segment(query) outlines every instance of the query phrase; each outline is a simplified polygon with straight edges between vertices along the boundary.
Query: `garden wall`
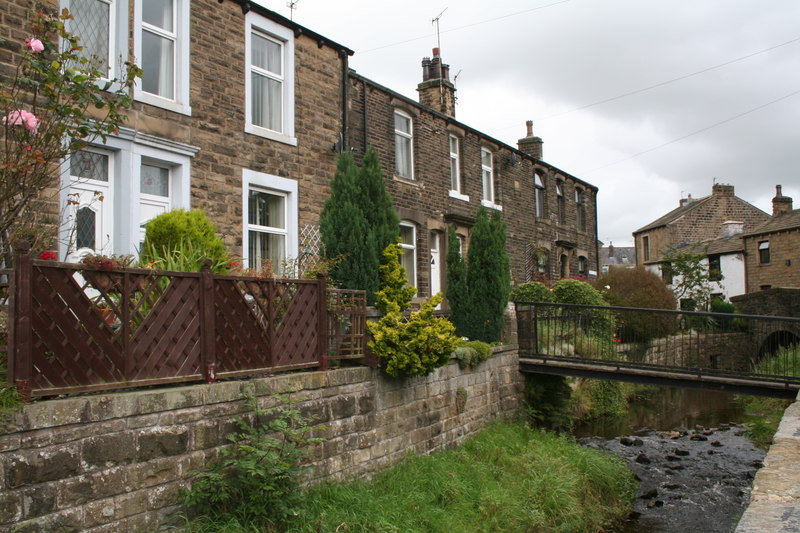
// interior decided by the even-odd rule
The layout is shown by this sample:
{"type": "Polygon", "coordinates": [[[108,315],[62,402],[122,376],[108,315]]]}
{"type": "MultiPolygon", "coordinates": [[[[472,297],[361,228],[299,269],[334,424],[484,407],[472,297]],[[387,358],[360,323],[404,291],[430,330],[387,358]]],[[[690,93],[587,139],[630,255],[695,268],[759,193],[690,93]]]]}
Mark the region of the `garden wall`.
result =
{"type": "Polygon", "coordinates": [[[249,392],[270,401],[272,393],[289,392],[303,400],[302,408],[327,426],[326,441],[315,450],[315,461],[308,475],[311,480],[368,475],[398,462],[410,451],[425,453],[452,447],[496,417],[514,414],[520,406],[522,384],[516,347],[495,348],[495,355],[472,370],[461,370],[455,361],[426,377],[389,379],[373,368],[362,367],[281,375],[249,380],[42,401],[24,406],[0,420],[0,531],[129,531],[152,531],[158,523],[178,511],[178,491],[187,485],[191,471],[201,469],[216,457],[226,434],[236,428],[231,419],[245,410],[241,396],[249,392]]]}

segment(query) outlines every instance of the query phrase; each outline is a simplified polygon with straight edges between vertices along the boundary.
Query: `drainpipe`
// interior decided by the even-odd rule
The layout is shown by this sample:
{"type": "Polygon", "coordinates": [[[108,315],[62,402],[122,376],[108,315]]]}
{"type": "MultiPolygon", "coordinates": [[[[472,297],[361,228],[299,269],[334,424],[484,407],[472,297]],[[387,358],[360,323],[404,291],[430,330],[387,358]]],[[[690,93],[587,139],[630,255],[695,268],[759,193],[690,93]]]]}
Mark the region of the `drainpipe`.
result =
{"type": "Polygon", "coordinates": [[[349,59],[346,51],[342,50],[339,55],[342,57],[342,141],[341,150],[344,151],[349,149],[348,143],[349,135],[348,99],[349,89],[349,59]]]}
{"type": "Polygon", "coordinates": [[[364,130],[364,144],[363,148],[365,152],[368,147],[369,130],[368,111],[368,100],[367,96],[368,84],[366,79],[362,77],[363,81],[363,104],[364,112],[363,110],[364,130]]]}
{"type": "Polygon", "coordinates": [[[595,269],[597,277],[599,278],[601,274],[599,263],[599,249],[600,251],[599,241],[597,237],[598,226],[597,203],[597,193],[600,191],[596,191],[594,197],[594,210],[595,232],[595,269]]]}

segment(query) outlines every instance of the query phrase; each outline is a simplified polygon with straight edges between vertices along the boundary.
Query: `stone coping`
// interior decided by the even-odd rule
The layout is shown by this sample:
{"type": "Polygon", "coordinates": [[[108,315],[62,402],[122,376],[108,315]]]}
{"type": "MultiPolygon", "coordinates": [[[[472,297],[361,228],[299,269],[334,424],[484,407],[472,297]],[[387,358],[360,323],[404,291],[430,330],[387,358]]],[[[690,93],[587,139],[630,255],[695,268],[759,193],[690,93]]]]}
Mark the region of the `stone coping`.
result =
{"type": "Polygon", "coordinates": [[[764,461],[764,465],[757,473],[754,480],[749,504],[736,529],[736,533],[786,533],[800,531],[800,455],[800,401],[795,401],[786,410],[764,461]]]}

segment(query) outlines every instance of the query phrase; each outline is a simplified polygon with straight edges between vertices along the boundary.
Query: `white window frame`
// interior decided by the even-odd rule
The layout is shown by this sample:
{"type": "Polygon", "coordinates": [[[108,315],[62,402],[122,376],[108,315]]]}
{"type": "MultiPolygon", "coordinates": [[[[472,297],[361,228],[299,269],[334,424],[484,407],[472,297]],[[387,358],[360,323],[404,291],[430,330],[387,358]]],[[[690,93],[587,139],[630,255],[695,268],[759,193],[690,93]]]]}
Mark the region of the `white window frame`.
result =
{"type": "Polygon", "coordinates": [[[145,232],[145,224],[150,220],[144,221],[141,214],[142,206],[147,205],[165,208],[165,213],[177,207],[173,200],[174,196],[173,192],[175,188],[180,189],[180,179],[175,179],[175,173],[182,174],[181,165],[177,164],[173,161],[167,161],[163,159],[155,159],[147,156],[141,157],[140,155],[138,177],[140,196],[139,205],[140,213],[139,217],[140,223],[140,242],[144,242],[145,232]],[[166,197],[162,196],[145,193],[141,191],[141,168],[144,164],[150,166],[166,169],[168,172],[168,193],[166,197]]]}
{"type": "Polygon", "coordinates": [[[293,31],[270,20],[252,11],[245,16],[245,132],[294,146],[298,146],[295,132],[295,59],[294,36],[293,31]],[[282,47],[282,132],[274,131],[252,123],[252,81],[251,77],[252,63],[252,44],[251,37],[254,32],[281,43],[282,47]]]}
{"type": "MultiPolygon", "coordinates": [[[[112,253],[120,255],[138,255],[142,236],[141,229],[141,211],[140,172],[142,161],[170,168],[170,209],[190,209],[191,171],[191,160],[200,148],[139,132],[126,128],[120,128],[119,134],[109,135],[104,145],[91,145],[97,149],[107,151],[113,154],[109,170],[110,177],[127,177],[127,179],[117,179],[111,186],[113,190],[113,220],[112,253]]],[[[66,205],[70,181],[69,160],[64,160],[61,165],[62,176],[61,205],[66,205]]],[[[69,230],[69,221],[65,220],[61,225],[60,231],[61,241],[59,256],[66,259],[69,230]]]]}
{"type": "Polygon", "coordinates": [[[496,203],[494,176],[493,163],[493,153],[488,147],[481,147],[481,178],[483,194],[481,205],[498,210],[502,210],[502,206],[496,203]],[[489,163],[487,166],[484,162],[484,155],[488,155],[489,163]]]}
{"type": "MultiPolygon", "coordinates": [[[[102,79],[106,81],[117,78],[121,73],[121,66],[128,57],[127,37],[128,33],[128,0],[96,0],[109,5],[109,21],[108,36],[109,44],[109,56],[107,60],[108,71],[102,79]]],[[[67,8],[72,14],[71,4],[71,0],[60,0],[59,5],[61,9],[67,8]]],[[[71,27],[73,21],[69,19],[66,23],[67,30],[74,33],[71,27]]],[[[118,88],[112,86],[112,90],[118,88]]]]}
{"type": "Polygon", "coordinates": [[[543,180],[541,176],[538,172],[534,172],[534,203],[535,217],[540,218],[544,217],[544,200],[545,188],[543,180]]]}
{"type": "Polygon", "coordinates": [[[449,196],[456,199],[464,201],[469,201],[469,196],[462,193],[461,169],[460,146],[461,139],[456,135],[450,134],[448,141],[450,164],[450,178],[451,188],[449,192],[449,196]],[[455,151],[452,149],[455,142],[455,151]]]}
{"type": "MultiPolygon", "coordinates": [[[[251,189],[272,194],[284,196],[286,198],[285,213],[286,218],[285,231],[286,238],[285,259],[290,260],[295,259],[298,248],[298,182],[292,179],[284,178],[243,168],[242,203],[242,246],[243,264],[249,264],[249,232],[251,228],[248,217],[248,211],[249,193],[251,189]]],[[[275,271],[279,269],[280,265],[274,265],[275,271]]]]}
{"type": "Polygon", "coordinates": [[[410,285],[415,288],[417,287],[417,265],[416,242],[416,230],[417,232],[416,224],[410,221],[403,220],[399,223],[401,227],[410,228],[412,237],[411,240],[411,244],[400,242],[400,246],[403,251],[403,254],[410,253],[411,255],[411,260],[412,272],[410,273],[406,270],[406,278],[410,285]]]}
{"type": "Polygon", "coordinates": [[[764,240],[762,241],[758,241],[758,264],[771,264],[771,259],[770,240],[764,240]],[[766,261],[762,260],[766,257],[766,261]]]}
{"type": "Polygon", "coordinates": [[[395,109],[392,118],[394,127],[394,119],[395,115],[402,116],[408,120],[409,127],[409,131],[407,132],[394,128],[395,139],[395,176],[409,180],[414,180],[414,144],[413,140],[414,130],[413,117],[409,114],[401,110],[395,109]],[[398,173],[397,154],[398,138],[404,139],[408,142],[409,150],[408,164],[409,168],[409,176],[404,176],[398,173]]]}
{"type": "Polygon", "coordinates": [[[563,182],[558,181],[556,182],[557,222],[559,224],[564,224],[566,220],[566,209],[563,188],[564,187],[563,182]]]}
{"type": "MultiPolygon", "coordinates": [[[[190,79],[190,0],[174,0],[174,70],[174,77],[173,98],[167,98],[144,91],[140,78],[134,86],[134,99],[138,101],[186,115],[191,115],[189,77],[190,79]]],[[[169,37],[166,33],[159,29],[142,22],[142,0],[135,1],[134,18],[134,55],[137,59],[137,63],[141,63],[142,53],[142,33],[145,28],[156,33],[160,36],[169,37]]]]}

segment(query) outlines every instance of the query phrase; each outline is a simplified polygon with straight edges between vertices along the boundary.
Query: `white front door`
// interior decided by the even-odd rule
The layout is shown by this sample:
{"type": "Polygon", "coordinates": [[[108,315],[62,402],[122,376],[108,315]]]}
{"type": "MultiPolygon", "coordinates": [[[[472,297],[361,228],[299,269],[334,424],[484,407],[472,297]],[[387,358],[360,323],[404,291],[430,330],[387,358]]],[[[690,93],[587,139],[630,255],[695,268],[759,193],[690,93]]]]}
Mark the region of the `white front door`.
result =
{"type": "Polygon", "coordinates": [[[441,270],[440,247],[440,234],[436,232],[431,233],[430,252],[430,295],[432,296],[441,291],[441,270]]]}
{"type": "Polygon", "coordinates": [[[76,262],[89,253],[113,254],[113,191],[111,171],[111,155],[107,152],[83,150],[71,155],[69,164],[71,180],[68,197],[69,241],[67,261],[76,262]]]}
{"type": "Polygon", "coordinates": [[[140,224],[139,245],[144,241],[146,223],[153,218],[169,211],[171,207],[172,186],[171,181],[171,171],[169,167],[153,162],[143,160],[140,166],[140,224]]]}

